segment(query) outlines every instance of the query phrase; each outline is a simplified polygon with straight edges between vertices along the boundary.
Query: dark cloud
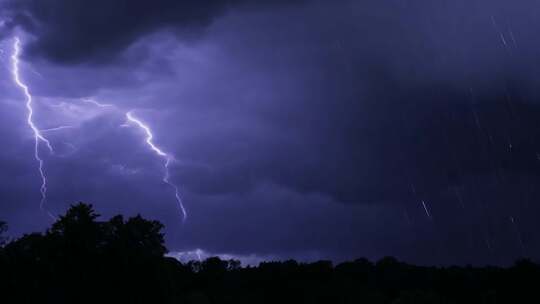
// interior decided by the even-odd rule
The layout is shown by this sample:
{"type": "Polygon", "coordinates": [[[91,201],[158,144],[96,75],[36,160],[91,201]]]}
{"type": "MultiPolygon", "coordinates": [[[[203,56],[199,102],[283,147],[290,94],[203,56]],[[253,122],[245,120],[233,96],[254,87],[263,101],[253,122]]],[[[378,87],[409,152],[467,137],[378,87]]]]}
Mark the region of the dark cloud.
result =
{"type": "Polygon", "coordinates": [[[159,0],[155,1],[135,0],[98,0],[89,2],[84,0],[48,0],[44,1],[26,0],[12,0],[0,3],[7,16],[6,27],[20,27],[34,36],[36,40],[30,46],[29,52],[57,62],[72,63],[83,61],[109,61],[128,46],[142,36],[158,29],[169,29],[188,39],[198,35],[215,19],[233,7],[257,8],[274,5],[290,4],[303,1],[282,1],[262,0],[254,4],[244,0],[206,0],[202,1],[182,0],[159,0]]]}

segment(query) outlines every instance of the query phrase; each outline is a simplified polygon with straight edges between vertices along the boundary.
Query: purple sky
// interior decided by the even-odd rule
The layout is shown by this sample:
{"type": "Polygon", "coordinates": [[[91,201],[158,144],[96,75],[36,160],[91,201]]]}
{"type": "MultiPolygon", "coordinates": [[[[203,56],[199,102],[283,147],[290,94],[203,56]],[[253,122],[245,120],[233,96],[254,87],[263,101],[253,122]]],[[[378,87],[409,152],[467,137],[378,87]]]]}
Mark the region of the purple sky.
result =
{"type": "Polygon", "coordinates": [[[54,156],[41,149],[49,184],[46,208],[59,215],[75,201],[91,202],[102,216],[141,214],[165,223],[168,250],[191,253],[200,248],[207,254],[225,254],[257,260],[267,258],[329,259],[376,258],[388,255],[421,264],[476,263],[506,264],[522,256],[540,257],[539,207],[540,157],[540,71],[539,4],[531,0],[515,2],[499,0],[401,1],[253,1],[101,0],[0,0],[0,49],[0,137],[0,219],[8,221],[12,236],[44,229],[52,222],[39,208],[39,176],[33,154],[33,135],[26,122],[24,96],[12,80],[10,57],[15,34],[23,40],[21,72],[35,99],[35,124],[42,130],[68,125],[73,127],[44,133],[56,149],[54,156]],[[177,159],[171,166],[171,180],[178,184],[189,216],[184,225],[172,189],[162,182],[163,161],[147,148],[142,131],[126,121],[125,113],[131,110],[152,128],[155,144],[177,159]],[[104,108],[84,101],[89,99],[113,106],[104,108]]]}

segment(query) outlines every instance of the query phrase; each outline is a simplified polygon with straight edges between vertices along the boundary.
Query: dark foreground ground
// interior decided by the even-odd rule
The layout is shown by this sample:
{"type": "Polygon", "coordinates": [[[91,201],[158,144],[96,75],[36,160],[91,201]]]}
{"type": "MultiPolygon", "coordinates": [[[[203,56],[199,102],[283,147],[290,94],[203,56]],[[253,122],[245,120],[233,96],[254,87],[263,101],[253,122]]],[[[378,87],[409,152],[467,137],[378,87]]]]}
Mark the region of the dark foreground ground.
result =
{"type": "MultiPolygon", "coordinates": [[[[235,303],[415,303],[540,303],[540,266],[528,260],[520,260],[511,268],[486,267],[482,268],[464,267],[421,267],[402,263],[392,258],[385,258],[375,263],[362,259],[335,265],[327,261],[306,264],[293,261],[263,263],[256,267],[241,268],[238,261],[224,261],[217,258],[183,264],[174,259],[166,257],[161,223],[136,217],[125,220],[121,215],[104,222],[97,221],[97,215],[89,205],[80,204],[73,207],[44,233],[31,234],[15,240],[0,239],[0,303],[235,303]]],[[[7,226],[0,224],[0,236],[7,226]]]]}

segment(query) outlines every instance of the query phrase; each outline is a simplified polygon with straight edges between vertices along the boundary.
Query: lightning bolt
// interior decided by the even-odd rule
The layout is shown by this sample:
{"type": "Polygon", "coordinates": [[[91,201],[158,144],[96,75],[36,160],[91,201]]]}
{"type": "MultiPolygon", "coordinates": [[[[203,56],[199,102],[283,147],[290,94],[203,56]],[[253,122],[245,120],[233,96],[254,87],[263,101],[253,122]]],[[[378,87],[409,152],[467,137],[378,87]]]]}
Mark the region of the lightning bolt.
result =
{"type": "Polygon", "coordinates": [[[26,102],[25,104],[27,111],[27,123],[34,135],[34,157],[38,164],[38,169],[41,179],[40,194],[41,192],[40,209],[45,212],[54,219],[56,218],[51,213],[44,209],[44,204],[46,200],[47,188],[47,180],[44,168],[44,162],[39,153],[39,145],[42,141],[47,147],[52,154],[54,152],[53,148],[48,139],[44,137],[34,123],[33,119],[34,111],[32,106],[33,104],[33,99],[28,86],[21,80],[19,66],[20,62],[19,58],[21,53],[21,43],[19,37],[14,37],[13,52],[11,56],[12,68],[12,76],[14,81],[24,94],[26,102]]]}
{"type": "MultiPolygon", "coordinates": [[[[33,104],[33,99],[28,86],[21,80],[19,66],[20,64],[21,44],[19,37],[14,37],[13,52],[11,56],[12,66],[12,75],[14,81],[24,94],[26,102],[27,116],[27,123],[34,135],[34,157],[38,164],[38,170],[42,181],[40,189],[41,196],[40,209],[48,214],[52,219],[57,219],[43,207],[47,197],[47,180],[44,168],[44,162],[39,152],[39,147],[40,143],[44,143],[52,154],[54,150],[49,140],[41,134],[42,132],[62,130],[62,129],[73,128],[73,126],[62,126],[40,131],[35,124],[33,120],[34,111],[32,106],[33,104]]],[[[173,156],[165,152],[153,143],[153,135],[150,127],[137,118],[130,111],[125,114],[129,122],[134,124],[144,131],[146,138],[146,143],[155,154],[164,160],[164,175],[162,179],[163,182],[173,188],[176,199],[182,212],[184,223],[187,218],[187,213],[179,193],[179,187],[170,180],[170,166],[174,160],[173,156]]],[[[114,107],[114,105],[108,104],[102,104],[92,99],[82,99],[81,102],[89,103],[101,108],[114,107]]]]}
{"type": "Polygon", "coordinates": [[[84,103],[87,103],[92,104],[98,107],[103,108],[114,107],[114,105],[108,104],[103,104],[98,102],[93,99],[82,99],[80,100],[84,103]]]}
{"type": "Polygon", "coordinates": [[[177,185],[170,181],[170,172],[169,168],[174,158],[173,156],[168,154],[155,145],[153,141],[153,135],[151,130],[148,125],[143,122],[134,116],[130,110],[126,115],[128,121],[134,124],[144,131],[146,138],[145,142],[154,153],[158,156],[164,159],[164,175],[162,181],[174,189],[175,197],[177,201],[182,212],[184,223],[187,218],[187,212],[180,197],[179,190],[177,185]]]}
{"type": "Polygon", "coordinates": [[[42,129],[41,132],[47,132],[58,131],[66,129],[72,129],[76,127],[70,125],[66,125],[64,126],[60,126],[52,128],[46,129],[42,129]]]}
{"type": "MultiPolygon", "coordinates": [[[[176,201],[177,201],[182,212],[183,218],[183,223],[187,218],[187,211],[184,206],[180,194],[179,187],[170,180],[170,172],[169,168],[174,160],[173,156],[165,152],[160,148],[154,144],[153,139],[153,134],[149,126],[139,119],[134,116],[133,111],[124,112],[127,119],[127,123],[120,126],[128,126],[128,123],[134,124],[143,131],[146,137],[145,141],[148,146],[156,155],[164,160],[164,175],[162,179],[163,182],[173,188],[175,196],[176,201]]],[[[83,98],[80,102],[88,103],[100,108],[112,108],[118,110],[120,109],[111,104],[101,103],[92,98],[83,98]]]]}

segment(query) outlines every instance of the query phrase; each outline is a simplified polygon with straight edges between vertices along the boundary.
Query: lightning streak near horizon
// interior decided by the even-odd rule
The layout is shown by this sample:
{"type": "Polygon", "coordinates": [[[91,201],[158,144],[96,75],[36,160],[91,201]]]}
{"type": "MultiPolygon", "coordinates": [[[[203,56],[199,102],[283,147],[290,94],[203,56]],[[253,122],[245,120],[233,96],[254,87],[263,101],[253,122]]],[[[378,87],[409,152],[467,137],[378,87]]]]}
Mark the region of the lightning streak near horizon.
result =
{"type": "Polygon", "coordinates": [[[128,121],[138,126],[142,130],[143,130],[146,136],[145,142],[154,153],[158,156],[164,159],[164,175],[162,181],[173,188],[175,193],[175,197],[177,201],[182,212],[184,223],[187,218],[187,212],[180,197],[179,190],[177,185],[170,181],[170,174],[169,167],[171,163],[174,159],[174,157],[165,152],[153,143],[153,134],[149,126],[134,116],[130,110],[126,115],[128,121]]]}
{"type": "Polygon", "coordinates": [[[14,37],[13,52],[11,56],[12,66],[12,76],[14,81],[24,94],[26,101],[25,105],[27,110],[27,123],[34,135],[34,157],[38,164],[38,169],[41,179],[40,194],[41,192],[40,209],[45,212],[54,219],[55,218],[51,213],[44,209],[44,204],[47,197],[47,180],[44,168],[44,162],[39,153],[39,146],[40,142],[44,143],[51,153],[54,152],[53,148],[48,139],[43,136],[41,132],[36,126],[33,120],[34,111],[33,108],[33,99],[28,86],[21,80],[19,66],[20,62],[19,57],[21,53],[21,43],[19,37],[14,37]]]}

